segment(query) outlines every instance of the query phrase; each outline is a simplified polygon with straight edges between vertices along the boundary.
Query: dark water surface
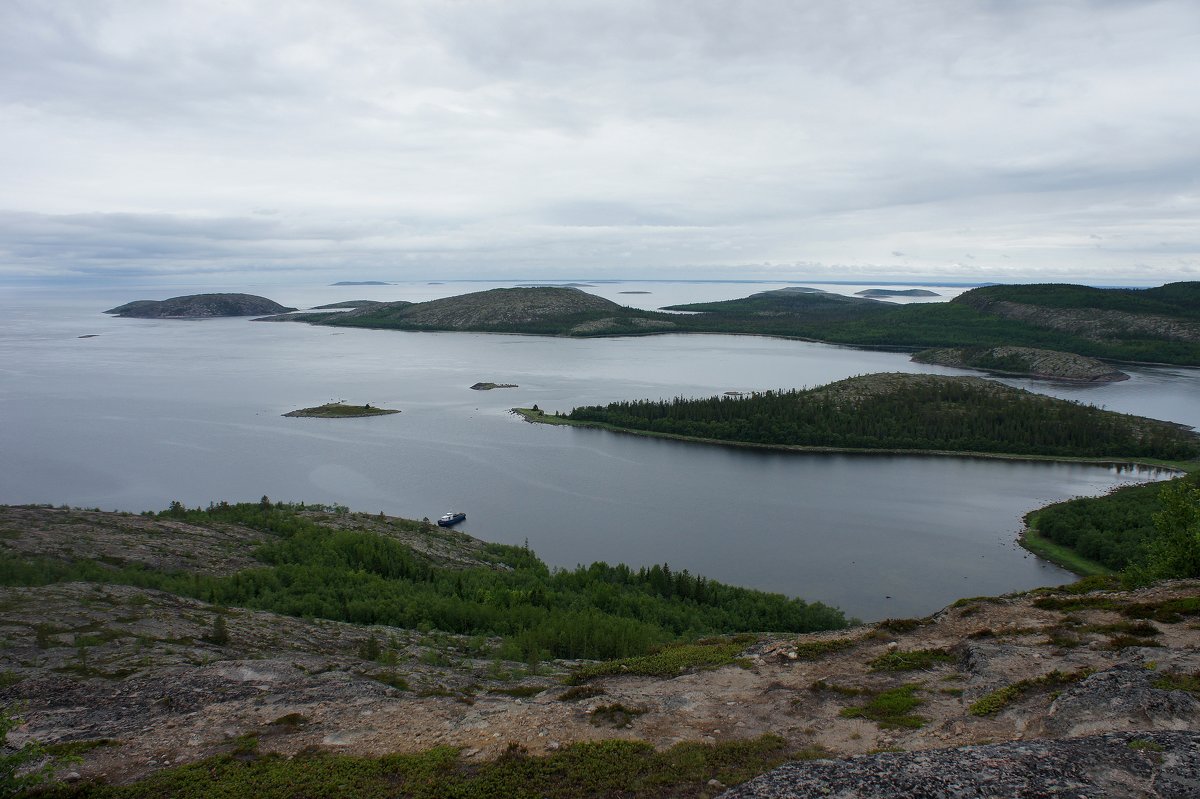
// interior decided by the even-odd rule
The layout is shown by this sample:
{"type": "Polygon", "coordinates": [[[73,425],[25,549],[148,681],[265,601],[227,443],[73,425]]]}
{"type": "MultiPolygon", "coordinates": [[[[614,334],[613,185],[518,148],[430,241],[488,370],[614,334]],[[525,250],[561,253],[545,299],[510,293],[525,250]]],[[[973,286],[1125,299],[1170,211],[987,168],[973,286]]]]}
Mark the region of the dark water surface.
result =
{"type": "MultiPolygon", "coordinates": [[[[1070,574],[1039,561],[1014,545],[1022,514],[1043,504],[1158,475],[1092,466],[948,458],[788,454],[703,446],[523,423],[506,411],[536,403],[547,411],[612,400],[814,385],[873,371],[959,372],[909,363],[907,356],[756,337],[670,336],[582,341],[518,336],[349,330],[219,319],[197,322],[113,319],[98,312],[141,295],[97,296],[11,291],[0,297],[0,394],[0,503],[40,502],[136,511],[163,508],[174,498],[194,507],[216,500],[282,499],[345,504],[356,510],[432,518],[453,507],[469,513],[463,529],[486,540],[528,544],[550,564],[567,566],[599,560],[645,565],[663,561],[716,579],[826,601],[864,619],[929,613],[961,596],[997,593],[1068,581],[1070,574]],[[336,399],[403,409],[401,415],[334,420],[281,418],[283,412],[336,399]],[[478,381],[517,383],[521,388],[478,392],[467,388],[478,381]]],[[[1085,389],[1017,382],[1037,390],[1191,424],[1200,423],[1197,370],[1139,369],[1126,384],[1085,389]]],[[[370,286],[331,291],[317,287],[301,293],[255,291],[296,306],[363,296],[370,286]]],[[[421,287],[411,291],[447,295],[481,287],[421,287]]],[[[654,286],[661,303],[672,302],[671,288],[654,286]]]]}

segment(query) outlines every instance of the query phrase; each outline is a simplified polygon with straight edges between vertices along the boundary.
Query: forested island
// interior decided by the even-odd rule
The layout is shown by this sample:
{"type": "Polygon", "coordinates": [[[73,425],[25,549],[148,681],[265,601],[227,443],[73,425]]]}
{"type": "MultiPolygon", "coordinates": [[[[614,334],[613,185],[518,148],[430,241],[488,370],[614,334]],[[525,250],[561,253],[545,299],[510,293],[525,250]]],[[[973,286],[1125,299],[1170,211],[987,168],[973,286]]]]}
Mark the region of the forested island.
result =
{"type": "Polygon", "coordinates": [[[1200,365],[1200,282],[1181,282],[1148,289],[1102,289],[1066,284],[995,285],[972,289],[950,301],[904,305],[860,297],[849,297],[803,287],[792,287],[725,301],[667,306],[668,313],[630,308],[567,286],[497,289],[418,303],[397,301],[341,312],[316,311],[267,317],[271,321],[297,321],[334,326],[440,331],[449,330],[565,336],[620,336],[662,333],[727,333],[781,336],[866,347],[899,349],[1020,347],[1061,351],[1096,358],[1136,362],[1200,365]]]}
{"type": "Polygon", "coordinates": [[[757,392],[746,396],[722,396],[703,399],[644,400],[578,407],[562,415],[550,416],[535,409],[522,412],[531,421],[591,425],[629,432],[751,445],[878,451],[920,451],[1076,458],[1143,458],[1186,461],[1200,456],[1200,441],[1194,431],[1181,426],[1040,395],[981,378],[890,373],[861,376],[810,389],[757,392]]]}

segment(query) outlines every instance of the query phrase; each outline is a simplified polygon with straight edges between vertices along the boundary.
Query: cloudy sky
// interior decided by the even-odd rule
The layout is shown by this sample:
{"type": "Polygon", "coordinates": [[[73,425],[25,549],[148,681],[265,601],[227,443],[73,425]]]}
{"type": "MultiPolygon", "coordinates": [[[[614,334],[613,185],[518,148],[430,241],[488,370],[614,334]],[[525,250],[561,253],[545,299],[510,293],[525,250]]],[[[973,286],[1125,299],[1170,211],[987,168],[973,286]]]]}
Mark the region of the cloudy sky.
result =
{"type": "Polygon", "coordinates": [[[3,0],[0,14],[0,282],[84,280],[264,281],[467,278],[1064,279],[1104,283],[1200,279],[1200,6],[1195,0],[828,0],[522,0],[414,2],[399,0],[190,0],[3,0]]]}

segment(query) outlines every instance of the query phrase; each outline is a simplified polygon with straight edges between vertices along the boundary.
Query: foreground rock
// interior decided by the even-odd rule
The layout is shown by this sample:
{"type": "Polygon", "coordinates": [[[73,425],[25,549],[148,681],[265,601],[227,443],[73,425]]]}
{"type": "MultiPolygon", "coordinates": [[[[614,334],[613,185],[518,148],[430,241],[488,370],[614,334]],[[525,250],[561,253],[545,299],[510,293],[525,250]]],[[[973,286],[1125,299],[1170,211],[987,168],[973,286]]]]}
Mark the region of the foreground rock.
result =
{"type": "MultiPolygon", "coordinates": [[[[497,658],[499,640],[305,619],[212,604],[144,588],[82,581],[0,589],[4,646],[0,651],[0,707],[21,704],[24,723],[9,742],[75,743],[84,760],[73,767],[82,777],[127,782],[168,767],[235,750],[244,736],[256,736],[259,752],[290,756],[309,749],[367,756],[457,746],[465,763],[500,756],[513,741],[538,756],[573,742],[612,738],[641,739],[663,749],[680,742],[725,742],[778,734],[793,749],[847,760],[797,765],[794,771],[836,786],[844,769],[860,790],[881,785],[899,795],[937,795],[937,783],[895,780],[996,774],[998,789],[964,780],[957,795],[1121,795],[1119,786],[1151,779],[1162,796],[1191,770],[1200,722],[1196,676],[1200,671],[1200,581],[1175,581],[1132,592],[1051,592],[961,601],[927,619],[897,620],[807,636],[762,636],[742,651],[742,664],[660,678],[629,674],[592,679],[571,695],[561,681],[574,663],[519,664],[497,658]],[[897,689],[910,692],[916,703],[900,723],[863,712],[873,698],[897,689]],[[625,727],[605,726],[596,710],[614,704],[637,710],[625,727]],[[1037,789],[1021,794],[1009,779],[1027,779],[1037,789]],[[1011,753],[1024,764],[999,770],[1011,753]],[[1057,772],[1063,782],[1037,782],[1057,772]],[[905,754],[870,755],[883,748],[905,754]],[[1009,741],[1015,749],[984,746],[1009,741]]],[[[153,569],[227,574],[256,566],[252,551],[269,536],[228,523],[206,528],[170,519],[69,509],[0,507],[0,548],[20,557],[85,558],[113,568],[141,563],[153,569]]],[[[324,523],[394,537],[449,566],[487,564],[485,545],[462,533],[377,515],[313,510],[324,523]]],[[[733,796],[808,796],[799,790],[733,796]]]]}
{"type": "Polygon", "coordinates": [[[1192,799],[1200,794],[1200,732],[1121,733],[1057,741],[1019,742],[901,754],[888,753],[836,761],[826,760],[788,764],[722,794],[722,799],[797,799],[820,796],[851,797],[858,799],[891,799],[895,797],[921,797],[925,799],[955,799],[962,797],[1104,797],[1108,799],[1192,799]]]}
{"type": "Polygon", "coordinates": [[[248,316],[283,313],[296,310],[279,304],[261,296],[238,293],[216,293],[180,296],[159,301],[151,300],[134,301],[104,312],[118,317],[141,318],[172,318],[185,319],[248,316]]]}
{"type": "Polygon", "coordinates": [[[1129,379],[1128,375],[1097,359],[1075,354],[1041,349],[1009,346],[986,348],[949,348],[926,350],[912,355],[913,362],[963,368],[978,369],[996,373],[1075,382],[1113,382],[1129,379]]]}

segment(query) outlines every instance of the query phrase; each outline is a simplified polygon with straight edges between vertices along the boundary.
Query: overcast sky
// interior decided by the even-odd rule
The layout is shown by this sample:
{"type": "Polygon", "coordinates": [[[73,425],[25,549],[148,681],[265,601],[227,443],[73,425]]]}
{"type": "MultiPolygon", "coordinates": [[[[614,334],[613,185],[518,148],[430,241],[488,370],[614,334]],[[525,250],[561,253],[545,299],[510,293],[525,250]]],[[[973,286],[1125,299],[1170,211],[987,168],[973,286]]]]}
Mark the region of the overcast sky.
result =
{"type": "Polygon", "coordinates": [[[1064,279],[1104,283],[1200,279],[1200,1],[962,0],[534,1],[272,0],[3,0],[0,11],[0,282],[71,279],[282,282],[339,279],[511,278],[1064,279]]]}

